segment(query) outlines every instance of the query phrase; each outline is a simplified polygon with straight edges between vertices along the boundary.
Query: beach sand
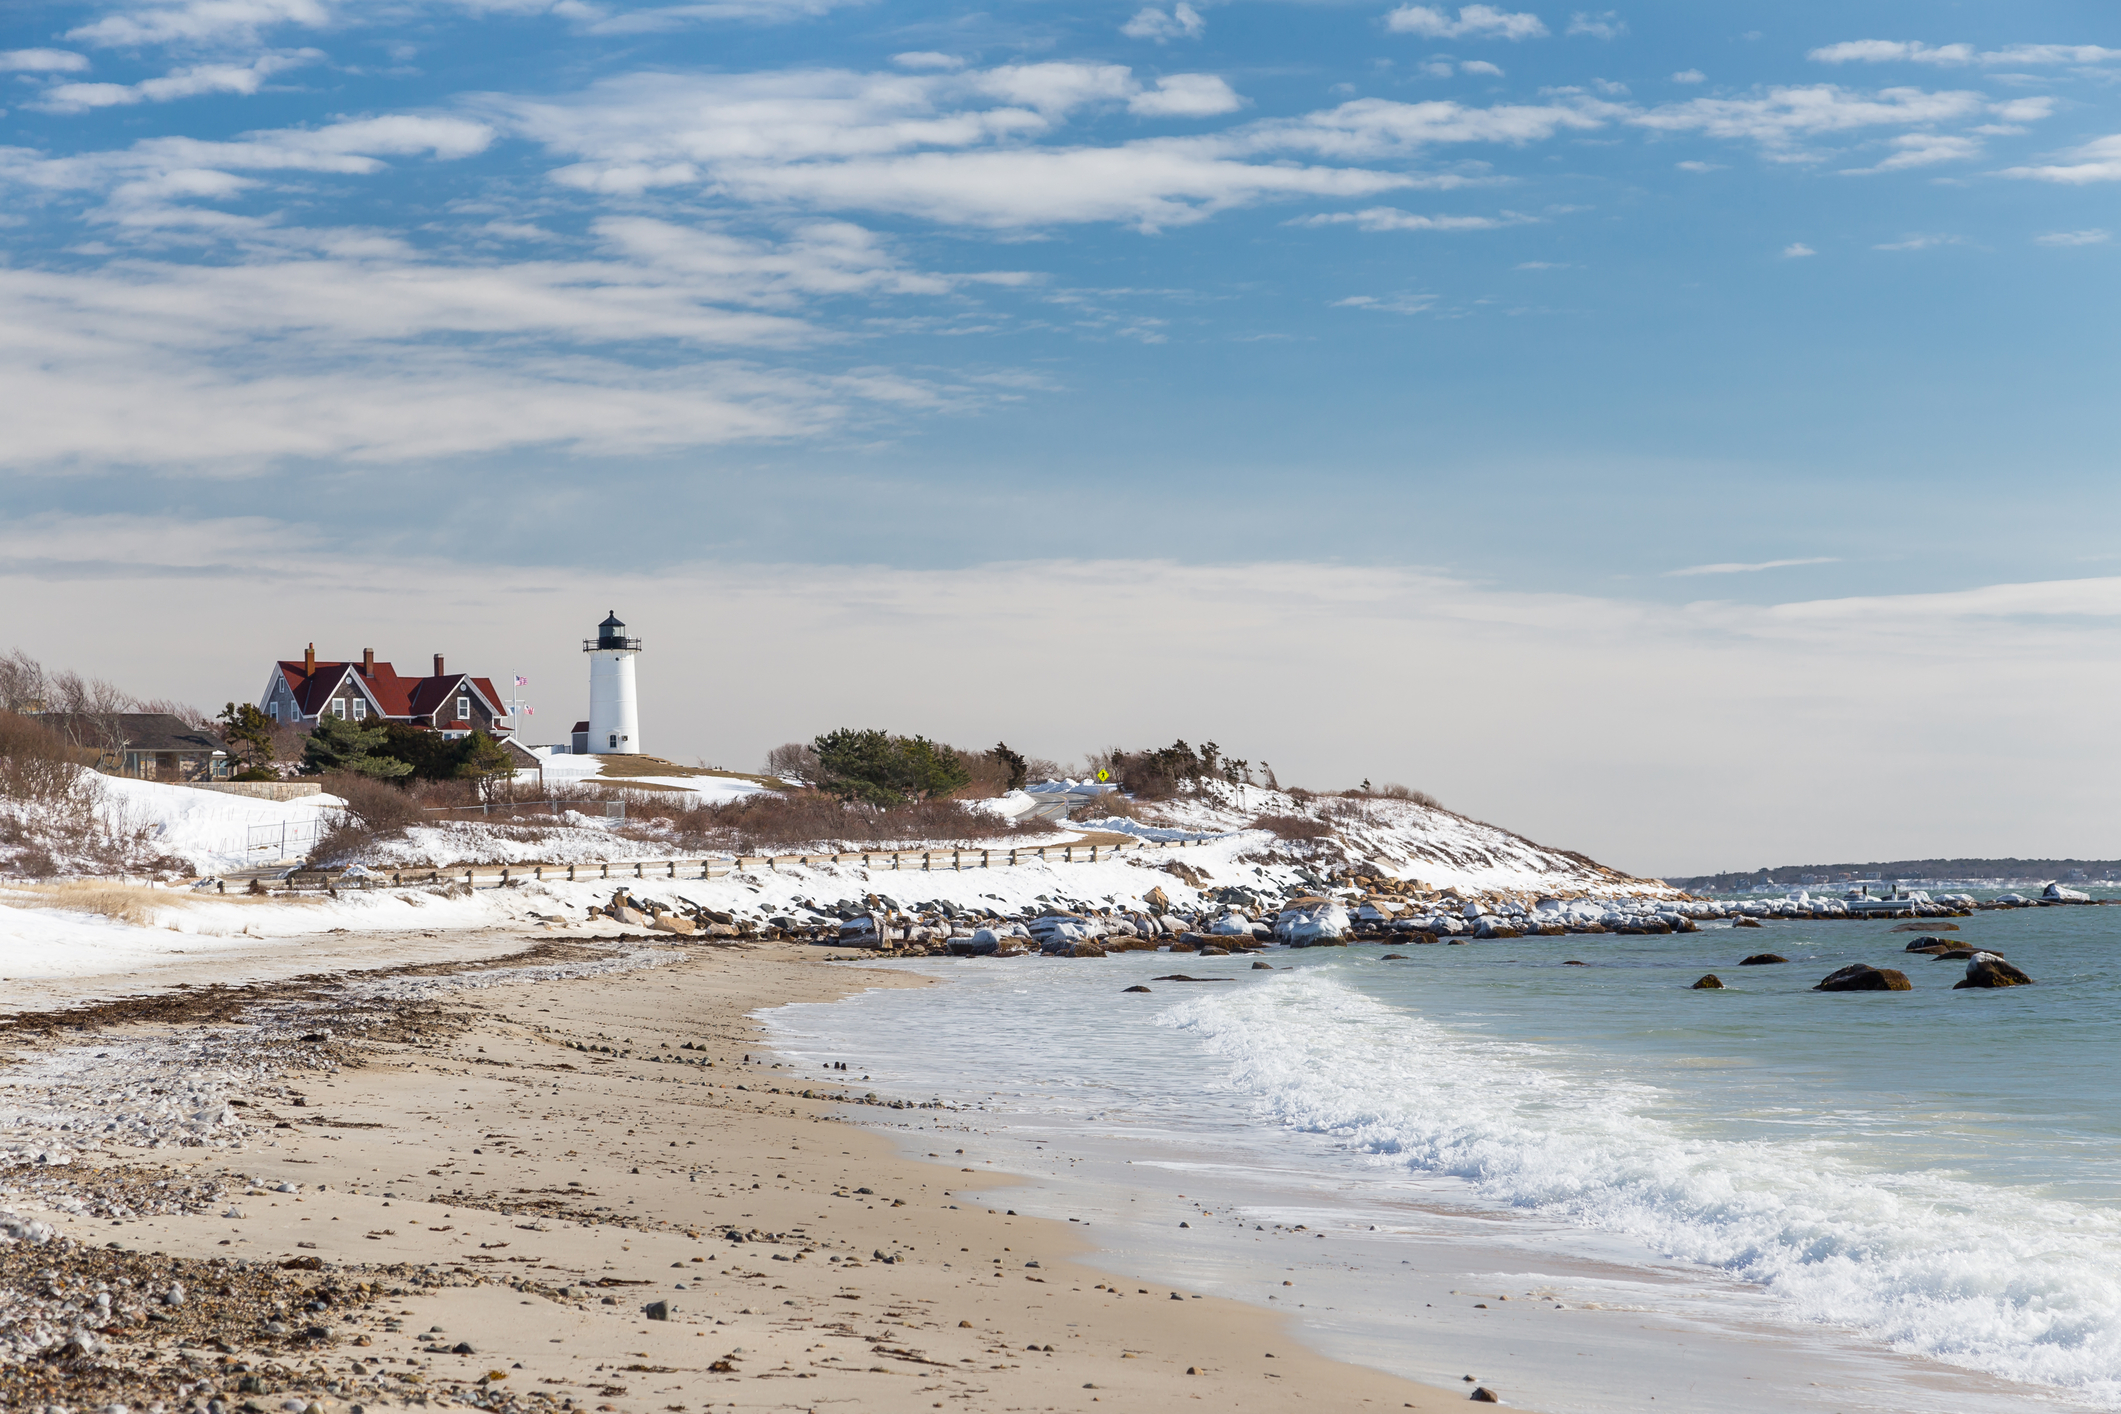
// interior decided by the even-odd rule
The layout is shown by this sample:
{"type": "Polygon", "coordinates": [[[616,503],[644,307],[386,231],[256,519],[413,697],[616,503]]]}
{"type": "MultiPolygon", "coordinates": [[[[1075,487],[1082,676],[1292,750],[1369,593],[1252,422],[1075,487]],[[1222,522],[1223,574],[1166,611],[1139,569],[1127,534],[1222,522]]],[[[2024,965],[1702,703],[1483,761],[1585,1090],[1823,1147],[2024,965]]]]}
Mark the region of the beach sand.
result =
{"type": "MultiPolygon", "coordinates": [[[[53,1245],[0,1247],[0,1286],[37,1285],[47,1324],[57,1303],[111,1283],[114,1314],[84,1318],[108,1348],[0,1379],[11,1404],[46,1402],[321,1410],[466,1400],[491,1407],[653,1412],[727,1409],[1062,1410],[1200,1403],[1208,1408],[1432,1409],[1467,1403],[1470,1385],[1441,1391],[1307,1352],[1273,1313],[1188,1292],[1178,1271],[1159,1283],[1111,1277],[1070,1261],[1088,1246],[1067,1224],[1008,1213],[1002,1176],[968,1170],[949,1153],[902,1158],[887,1135],[854,1121],[891,1114],[831,1098],[865,1095],[858,1059],[829,1078],[771,1066],[751,1013],[785,1003],[826,1001],[863,987],[932,985],[822,949],[783,945],[654,947],[661,964],[586,976],[521,977],[503,953],[594,956],[597,945],[524,935],[512,950],[476,939],[485,985],[429,996],[387,1024],[293,1048],[241,1112],[259,1128],[241,1150],[161,1148],[107,1169],[8,1170],[4,1205],[78,1239],[56,1268],[53,1245]],[[188,1283],[181,1307],[154,1299],[173,1278],[188,1283]]],[[[90,1010],[8,1033],[19,1055],[104,1045],[169,1046],[230,1020],[224,993],[211,1018],[189,1019],[183,1007],[90,1010]]],[[[279,981],[257,992],[328,1016],[332,986],[279,981]]]]}

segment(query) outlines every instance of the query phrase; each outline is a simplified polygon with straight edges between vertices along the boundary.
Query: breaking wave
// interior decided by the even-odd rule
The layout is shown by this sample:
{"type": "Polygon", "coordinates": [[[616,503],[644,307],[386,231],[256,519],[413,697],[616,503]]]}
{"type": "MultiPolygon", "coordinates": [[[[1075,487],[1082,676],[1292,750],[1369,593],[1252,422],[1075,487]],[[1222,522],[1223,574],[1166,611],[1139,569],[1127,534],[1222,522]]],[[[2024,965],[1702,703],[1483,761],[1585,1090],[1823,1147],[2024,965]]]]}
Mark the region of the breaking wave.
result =
{"type": "Polygon", "coordinates": [[[1191,1033],[1230,1064],[1229,1081],[1267,1123],[1330,1138],[1378,1163],[1464,1180],[1484,1200],[1638,1240],[1659,1256],[1690,1261],[1764,1287],[1800,1320],[1857,1328],[1899,1350],[2063,1391],[2097,1404],[2121,1408],[2121,1213],[1946,1174],[1864,1167],[1855,1140],[1732,1140],[1694,1133],[1658,1088],[1608,1074],[1571,1073],[1564,1052],[1467,1035],[1371,997],[1316,971],[1276,979],[1275,985],[1188,1000],[1162,1015],[1163,1023],[1191,1033]]]}

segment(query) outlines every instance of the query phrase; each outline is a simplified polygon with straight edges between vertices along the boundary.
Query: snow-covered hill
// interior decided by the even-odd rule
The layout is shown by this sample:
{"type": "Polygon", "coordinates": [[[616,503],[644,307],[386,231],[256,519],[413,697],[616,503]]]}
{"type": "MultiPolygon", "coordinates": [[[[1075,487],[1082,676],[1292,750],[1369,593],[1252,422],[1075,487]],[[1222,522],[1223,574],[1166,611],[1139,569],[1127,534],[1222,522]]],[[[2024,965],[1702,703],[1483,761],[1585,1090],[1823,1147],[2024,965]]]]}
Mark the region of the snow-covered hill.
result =
{"type": "Polygon", "coordinates": [[[1301,865],[1314,874],[1345,870],[1467,893],[1666,897],[1678,894],[1660,881],[1630,877],[1574,852],[1542,846],[1509,831],[1412,799],[1379,795],[1323,796],[1206,780],[1170,800],[1133,804],[1131,815],[1084,821],[1084,827],[1157,838],[1239,837],[1266,863],[1301,865]]]}

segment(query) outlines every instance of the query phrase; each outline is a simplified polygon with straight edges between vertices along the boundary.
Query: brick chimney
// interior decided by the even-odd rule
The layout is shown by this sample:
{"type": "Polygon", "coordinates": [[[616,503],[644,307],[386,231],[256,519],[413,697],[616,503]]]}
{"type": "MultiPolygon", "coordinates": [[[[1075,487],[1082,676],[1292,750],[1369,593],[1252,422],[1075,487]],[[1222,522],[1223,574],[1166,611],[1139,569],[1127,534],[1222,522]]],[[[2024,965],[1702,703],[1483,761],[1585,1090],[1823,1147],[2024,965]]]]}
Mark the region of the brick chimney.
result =
{"type": "Polygon", "coordinates": [[[314,675],[316,664],[316,655],[313,642],[308,645],[305,655],[305,675],[314,675]]]}
{"type": "Polygon", "coordinates": [[[363,660],[362,677],[367,678],[374,677],[374,652],[372,648],[363,648],[363,660]]]}
{"type": "Polygon", "coordinates": [[[438,653],[433,656],[433,676],[440,677],[445,675],[444,656],[438,653]]]}

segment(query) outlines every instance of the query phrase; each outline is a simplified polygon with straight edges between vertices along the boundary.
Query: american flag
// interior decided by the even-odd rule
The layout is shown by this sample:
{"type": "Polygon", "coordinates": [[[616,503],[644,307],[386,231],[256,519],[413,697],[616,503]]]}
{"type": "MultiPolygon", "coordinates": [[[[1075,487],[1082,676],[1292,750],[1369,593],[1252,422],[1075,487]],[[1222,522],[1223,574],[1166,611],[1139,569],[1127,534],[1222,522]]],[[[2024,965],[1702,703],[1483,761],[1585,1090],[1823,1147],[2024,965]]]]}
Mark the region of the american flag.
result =
{"type": "Polygon", "coordinates": [[[514,685],[520,687],[529,685],[527,677],[520,675],[515,675],[513,679],[514,685]]]}

